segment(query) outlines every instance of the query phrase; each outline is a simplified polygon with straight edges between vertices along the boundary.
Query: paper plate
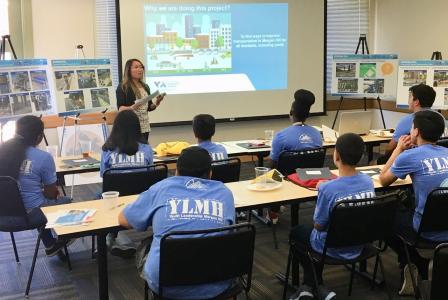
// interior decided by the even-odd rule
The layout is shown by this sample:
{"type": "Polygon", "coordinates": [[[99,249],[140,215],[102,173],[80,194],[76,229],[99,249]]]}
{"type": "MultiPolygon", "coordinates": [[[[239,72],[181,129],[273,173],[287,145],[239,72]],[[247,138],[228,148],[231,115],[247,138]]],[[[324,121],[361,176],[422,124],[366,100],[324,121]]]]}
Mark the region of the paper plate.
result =
{"type": "Polygon", "coordinates": [[[263,185],[263,186],[257,183],[253,183],[248,185],[247,187],[249,190],[256,191],[269,191],[277,189],[281,187],[282,186],[282,182],[274,182],[272,183],[267,183],[263,185]]]}

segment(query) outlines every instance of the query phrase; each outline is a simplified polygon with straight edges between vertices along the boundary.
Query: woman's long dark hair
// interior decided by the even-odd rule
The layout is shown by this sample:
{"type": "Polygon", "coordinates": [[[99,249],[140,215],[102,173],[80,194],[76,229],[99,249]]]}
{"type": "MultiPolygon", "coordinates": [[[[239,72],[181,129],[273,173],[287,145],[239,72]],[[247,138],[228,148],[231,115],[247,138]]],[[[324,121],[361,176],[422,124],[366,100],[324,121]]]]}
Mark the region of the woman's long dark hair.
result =
{"type": "Polygon", "coordinates": [[[0,175],[10,176],[18,180],[22,164],[26,157],[26,149],[29,147],[34,147],[41,141],[44,130],[44,125],[41,119],[35,116],[25,116],[19,119],[16,123],[16,133],[15,137],[0,145],[0,175]]]}
{"type": "Polygon", "coordinates": [[[134,155],[138,151],[139,143],[143,143],[141,131],[140,123],[136,114],[131,110],[125,110],[118,113],[114,121],[113,127],[110,135],[102,147],[102,151],[114,151],[116,150],[120,153],[124,153],[128,155],[134,155]]]}

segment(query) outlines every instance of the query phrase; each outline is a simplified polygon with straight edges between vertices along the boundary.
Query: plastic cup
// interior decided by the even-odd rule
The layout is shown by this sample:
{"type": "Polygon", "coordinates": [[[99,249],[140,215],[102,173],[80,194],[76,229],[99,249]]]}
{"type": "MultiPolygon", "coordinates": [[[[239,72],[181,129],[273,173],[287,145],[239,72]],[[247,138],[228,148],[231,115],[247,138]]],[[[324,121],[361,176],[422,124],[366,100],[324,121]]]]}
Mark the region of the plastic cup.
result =
{"type": "Polygon", "coordinates": [[[56,145],[49,145],[51,146],[46,146],[45,150],[52,155],[53,158],[57,158],[58,156],[58,146],[56,145]]]}
{"type": "Polygon", "coordinates": [[[106,210],[110,210],[116,207],[117,205],[119,194],[119,192],[117,191],[110,191],[102,193],[102,195],[104,207],[106,210]]]}
{"type": "Polygon", "coordinates": [[[267,180],[266,174],[268,173],[270,169],[266,167],[255,167],[255,178],[259,178],[257,182],[257,187],[259,188],[263,188],[266,186],[267,180]]]}
{"type": "Polygon", "coordinates": [[[89,157],[91,150],[91,141],[85,141],[81,140],[80,142],[80,146],[82,155],[84,158],[89,157]]]}
{"type": "Polygon", "coordinates": [[[265,130],[264,132],[265,140],[269,142],[271,142],[273,140],[274,134],[274,130],[265,130]]]}

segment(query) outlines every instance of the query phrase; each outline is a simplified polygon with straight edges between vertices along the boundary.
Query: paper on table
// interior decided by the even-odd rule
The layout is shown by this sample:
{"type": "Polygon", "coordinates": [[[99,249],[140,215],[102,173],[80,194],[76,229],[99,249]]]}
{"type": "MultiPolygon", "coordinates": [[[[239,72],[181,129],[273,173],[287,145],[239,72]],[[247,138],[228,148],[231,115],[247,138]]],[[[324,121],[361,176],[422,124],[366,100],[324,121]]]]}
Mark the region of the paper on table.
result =
{"type": "Polygon", "coordinates": [[[378,172],[371,170],[360,170],[361,173],[368,174],[375,174],[378,172]]]}
{"type": "Polygon", "coordinates": [[[135,100],[135,104],[145,104],[149,102],[151,100],[156,97],[160,94],[159,90],[156,90],[156,91],[144,98],[135,100]]]}
{"type": "Polygon", "coordinates": [[[306,174],[309,175],[321,175],[322,173],[321,171],[317,170],[314,170],[310,171],[306,171],[306,174]]]}
{"type": "Polygon", "coordinates": [[[47,220],[46,228],[53,228],[59,226],[78,225],[82,225],[86,224],[91,221],[96,211],[95,209],[82,209],[78,210],[59,210],[55,212],[46,214],[47,220]]]}

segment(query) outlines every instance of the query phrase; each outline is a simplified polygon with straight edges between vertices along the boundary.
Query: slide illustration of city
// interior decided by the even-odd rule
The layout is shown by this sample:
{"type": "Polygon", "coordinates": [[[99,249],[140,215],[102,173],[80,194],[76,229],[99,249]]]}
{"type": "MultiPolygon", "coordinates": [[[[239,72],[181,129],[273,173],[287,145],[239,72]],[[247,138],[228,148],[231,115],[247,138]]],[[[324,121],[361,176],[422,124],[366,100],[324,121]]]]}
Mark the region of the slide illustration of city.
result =
{"type": "MultiPolygon", "coordinates": [[[[251,91],[259,89],[265,89],[262,85],[258,88],[250,73],[251,64],[246,60],[251,57],[243,51],[250,49],[241,49],[241,45],[252,36],[248,34],[241,34],[239,39],[235,38],[233,26],[237,26],[238,31],[244,33],[245,25],[235,20],[232,23],[232,14],[245,7],[234,5],[221,5],[211,4],[209,5],[145,5],[145,27],[146,71],[147,81],[152,89],[158,89],[169,94],[179,94],[236,91],[251,91]],[[243,67],[247,64],[248,73],[243,67]]],[[[257,49],[262,47],[257,41],[251,46],[254,59],[258,59],[257,49]]],[[[268,12],[268,7],[259,7],[259,13],[268,12]]],[[[287,42],[287,35],[281,38],[287,42]]],[[[287,15],[287,8],[282,13],[287,15]]],[[[286,48],[287,44],[283,43],[282,47],[286,48]]],[[[287,19],[284,27],[287,27],[287,19]]]]}

